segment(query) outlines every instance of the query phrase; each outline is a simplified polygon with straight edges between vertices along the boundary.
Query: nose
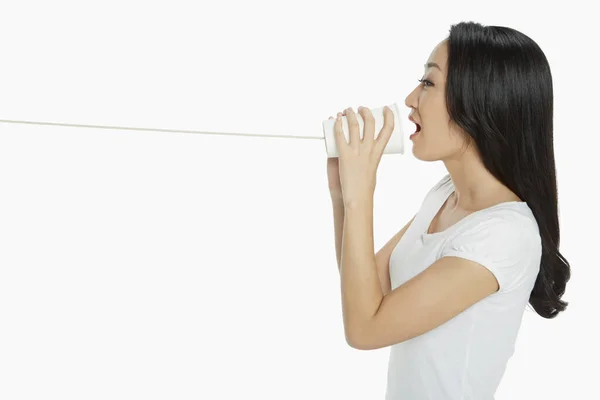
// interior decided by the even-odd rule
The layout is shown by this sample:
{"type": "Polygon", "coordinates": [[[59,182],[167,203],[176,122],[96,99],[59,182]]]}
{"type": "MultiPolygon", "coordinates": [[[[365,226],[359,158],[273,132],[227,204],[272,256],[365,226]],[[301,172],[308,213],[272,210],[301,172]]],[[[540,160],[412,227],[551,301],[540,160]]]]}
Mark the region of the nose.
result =
{"type": "Polygon", "coordinates": [[[405,104],[407,107],[416,109],[418,104],[417,103],[418,96],[417,92],[419,88],[419,86],[418,86],[406,97],[405,102],[405,104]]]}

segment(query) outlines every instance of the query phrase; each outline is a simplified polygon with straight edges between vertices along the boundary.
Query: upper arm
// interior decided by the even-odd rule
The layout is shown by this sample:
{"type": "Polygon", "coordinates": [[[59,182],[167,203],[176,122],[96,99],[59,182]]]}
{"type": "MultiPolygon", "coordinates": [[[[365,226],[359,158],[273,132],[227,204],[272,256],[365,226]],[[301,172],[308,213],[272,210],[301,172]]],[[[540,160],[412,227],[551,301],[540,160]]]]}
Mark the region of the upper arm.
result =
{"type": "Polygon", "coordinates": [[[369,322],[361,338],[357,340],[357,347],[364,350],[381,348],[405,341],[429,331],[449,320],[480,300],[497,291],[498,285],[495,276],[486,268],[473,261],[457,257],[443,257],[429,267],[400,286],[383,298],[381,305],[369,322]]]}
{"type": "Polygon", "coordinates": [[[396,246],[413,221],[416,215],[397,233],[377,252],[375,257],[377,270],[382,290],[384,296],[388,294],[391,290],[391,284],[389,270],[389,264],[391,255],[396,246]]]}
{"type": "Polygon", "coordinates": [[[383,298],[377,310],[362,328],[355,342],[362,349],[375,349],[402,342],[425,333],[448,321],[481,300],[497,291],[511,291],[526,274],[524,270],[534,257],[540,256],[540,240],[537,228],[527,219],[504,216],[503,218],[488,217],[485,221],[474,224],[453,237],[442,247],[439,259],[420,273],[398,287],[383,298]]]}

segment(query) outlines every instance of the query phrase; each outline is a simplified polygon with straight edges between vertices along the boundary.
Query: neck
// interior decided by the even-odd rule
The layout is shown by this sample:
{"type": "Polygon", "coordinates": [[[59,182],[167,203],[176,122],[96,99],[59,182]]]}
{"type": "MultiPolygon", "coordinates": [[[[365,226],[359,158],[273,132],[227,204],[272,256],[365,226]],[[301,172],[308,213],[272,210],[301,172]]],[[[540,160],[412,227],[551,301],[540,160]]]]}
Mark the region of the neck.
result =
{"type": "Polygon", "coordinates": [[[455,189],[452,199],[449,205],[450,211],[458,211],[458,210],[471,212],[479,210],[504,201],[519,201],[521,200],[489,172],[484,166],[479,156],[472,151],[472,149],[468,149],[463,154],[452,159],[443,160],[453,182],[455,189]]]}

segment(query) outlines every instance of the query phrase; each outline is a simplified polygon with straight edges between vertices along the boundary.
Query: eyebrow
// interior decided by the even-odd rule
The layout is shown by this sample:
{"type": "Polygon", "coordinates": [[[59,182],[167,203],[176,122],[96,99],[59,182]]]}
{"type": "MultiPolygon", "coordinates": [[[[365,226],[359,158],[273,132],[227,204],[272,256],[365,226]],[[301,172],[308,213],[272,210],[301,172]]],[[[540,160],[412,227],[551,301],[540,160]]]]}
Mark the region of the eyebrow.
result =
{"type": "Polygon", "coordinates": [[[434,67],[441,71],[442,71],[442,70],[438,64],[433,62],[431,62],[424,64],[425,69],[426,68],[429,68],[434,67]]]}

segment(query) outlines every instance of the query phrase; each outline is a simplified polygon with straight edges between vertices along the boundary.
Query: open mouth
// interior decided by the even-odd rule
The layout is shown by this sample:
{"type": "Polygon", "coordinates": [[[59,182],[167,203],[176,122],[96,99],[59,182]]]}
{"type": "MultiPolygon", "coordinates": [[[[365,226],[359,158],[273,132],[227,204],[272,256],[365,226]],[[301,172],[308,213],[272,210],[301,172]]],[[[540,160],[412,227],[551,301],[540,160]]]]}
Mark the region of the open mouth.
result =
{"type": "Polygon", "coordinates": [[[409,139],[411,139],[417,135],[421,130],[421,126],[417,123],[415,121],[416,128],[415,132],[409,136],[409,139]]]}

